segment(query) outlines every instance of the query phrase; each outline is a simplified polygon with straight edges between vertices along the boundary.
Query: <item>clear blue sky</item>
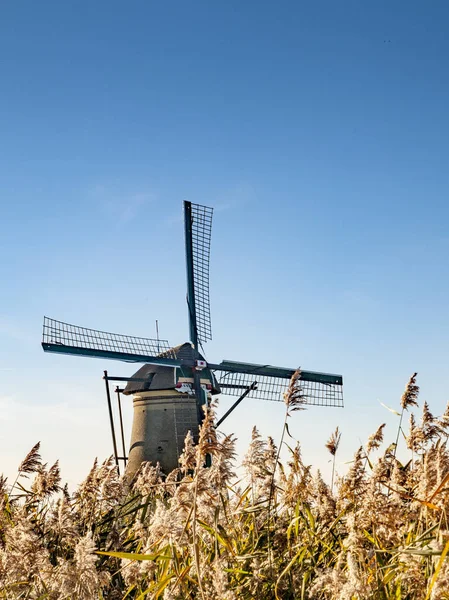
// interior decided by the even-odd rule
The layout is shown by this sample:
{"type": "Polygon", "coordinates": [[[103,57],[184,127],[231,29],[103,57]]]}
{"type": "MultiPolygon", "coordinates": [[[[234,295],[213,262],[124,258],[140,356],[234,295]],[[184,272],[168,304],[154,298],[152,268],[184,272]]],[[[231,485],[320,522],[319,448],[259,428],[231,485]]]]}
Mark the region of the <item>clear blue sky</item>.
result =
{"type": "MultiPolygon", "coordinates": [[[[214,341],[207,346],[207,357],[217,362],[223,358],[342,373],[345,379],[345,411],[314,408],[293,418],[292,432],[303,441],[307,462],[327,465],[322,445],[338,423],[343,430],[343,460],[385,419],[391,424],[391,437],[396,421],[377,401],[395,405],[411,372],[418,371],[423,396],[439,414],[448,399],[446,378],[449,355],[449,207],[449,5],[446,1],[422,2],[153,2],[3,2],[0,11],[0,192],[1,196],[0,277],[0,454],[7,474],[39,438],[46,460],[61,459],[66,479],[80,480],[94,456],[111,453],[101,373],[105,367],[117,374],[132,374],[132,365],[45,355],[40,346],[42,315],[94,328],[152,337],[156,318],[162,335],[175,345],[187,339],[181,201],[185,199],[215,207],[212,253],[211,295],[214,341]]],[[[244,448],[253,423],[277,439],[282,423],[282,405],[253,400],[228,420],[228,431],[236,431],[244,448]]]]}

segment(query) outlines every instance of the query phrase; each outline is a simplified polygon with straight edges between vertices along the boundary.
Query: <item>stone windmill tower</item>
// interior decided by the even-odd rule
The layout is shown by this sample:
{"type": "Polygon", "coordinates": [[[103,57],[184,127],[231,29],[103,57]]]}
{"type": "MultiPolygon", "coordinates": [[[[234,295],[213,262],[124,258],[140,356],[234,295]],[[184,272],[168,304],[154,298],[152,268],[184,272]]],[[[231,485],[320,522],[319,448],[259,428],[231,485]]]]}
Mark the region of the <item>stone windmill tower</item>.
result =
{"type": "MultiPolygon", "coordinates": [[[[202,404],[206,403],[211,395],[220,393],[220,388],[210,368],[202,368],[199,372],[200,402],[197,401],[192,374],[181,367],[175,367],[147,364],[139,369],[128,383],[123,393],[133,396],[134,414],[127,470],[128,474],[134,474],[143,461],[159,462],[163,472],[168,473],[178,466],[178,459],[184,447],[184,440],[189,430],[196,439],[203,416],[202,404]]],[[[178,359],[190,360],[200,364],[205,362],[204,357],[189,343],[185,343],[171,350],[178,359]]]]}

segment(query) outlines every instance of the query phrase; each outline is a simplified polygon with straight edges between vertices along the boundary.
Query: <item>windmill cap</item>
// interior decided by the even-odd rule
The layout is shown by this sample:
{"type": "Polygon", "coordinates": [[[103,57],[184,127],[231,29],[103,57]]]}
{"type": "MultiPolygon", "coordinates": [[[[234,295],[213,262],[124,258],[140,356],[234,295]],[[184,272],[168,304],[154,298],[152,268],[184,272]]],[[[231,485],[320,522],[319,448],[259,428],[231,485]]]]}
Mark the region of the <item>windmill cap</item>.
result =
{"type": "MultiPolygon", "coordinates": [[[[190,370],[186,367],[175,367],[149,364],[145,364],[133,375],[138,381],[129,381],[126,386],[123,392],[126,396],[146,391],[170,390],[175,389],[178,377],[183,376],[190,377],[190,370]],[[186,368],[188,372],[184,372],[186,368]]],[[[204,357],[193,347],[191,343],[187,342],[158,355],[161,357],[168,356],[179,360],[200,361],[205,361],[204,357]]],[[[220,388],[213,373],[206,367],[201,373],[201,378],[210,380],[212,387],[211,394],[217,394],[221,392],[220,388]]]]}

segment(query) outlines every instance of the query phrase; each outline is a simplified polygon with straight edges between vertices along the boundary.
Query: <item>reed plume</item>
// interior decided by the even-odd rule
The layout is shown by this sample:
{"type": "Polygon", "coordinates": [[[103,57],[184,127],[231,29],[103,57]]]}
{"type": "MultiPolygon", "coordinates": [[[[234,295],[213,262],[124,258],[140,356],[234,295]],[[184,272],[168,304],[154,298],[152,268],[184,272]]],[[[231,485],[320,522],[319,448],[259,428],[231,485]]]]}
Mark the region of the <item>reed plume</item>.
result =
{"type": "Polygon", "coordinates": [[[379,426],[375,433],[371,435],[368,439],[367,446],[366,450],[368,455],[372,450],[378,449],[383,442],[384,435],[383,431],[386,424],[384,423],[379,426]]]}
{"type": "Polygon", "coordinates": [[[39,453],[40,447],[40,442],[37,442],[28,453],[24,459],[19,466],[18,471],[21,475],[30,474],[36,472],[42,464],[41,457],[39,453]]]}
{"type": "Polygon", "coordinates": [[[333,490],[334,483],[335,465],[336,455],[340,444],[341,434],[338,425],[335,431],[331,435],[329,439],[326,443],[325,446],[331,455],[332,457],[332,467],[331,486],[331,490],[333,490]]]}

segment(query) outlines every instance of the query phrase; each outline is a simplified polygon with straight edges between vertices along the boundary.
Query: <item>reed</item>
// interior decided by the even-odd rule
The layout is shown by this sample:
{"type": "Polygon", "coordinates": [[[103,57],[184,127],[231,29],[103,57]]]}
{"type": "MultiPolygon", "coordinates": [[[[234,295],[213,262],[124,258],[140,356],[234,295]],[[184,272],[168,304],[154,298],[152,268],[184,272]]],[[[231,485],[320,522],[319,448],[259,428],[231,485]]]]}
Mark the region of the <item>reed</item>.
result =
{"type": "MultiPolygon", "coordinates": [[[[112,458],[94,465],[85,479],[72,494],[61,483],[58,463],[49,468],[42,463],[37,443],[19,467],[16,481],[10,486],[0,477],[0,599],[108,599],[215,600],[256,599],[265,600],[384,600],[411,599],[440,600],[449,598],[449,528],[448,523],[449,495],[448,408],[440,418],[434,417],[425,402],[419,422],[412,413],[408,432],[399,424],[405,438],[404,452],[396,452],[400,439],[395,431],[392,443],[384,442],[385,425],[381,425],[356,453],[347,474],[335,474],[335,458],[341,438],[338,427],[325,444],[333,459],[333,480],[329,486],[318,471],[303,462],[299,444],[289,448],[282,437],[278,448],[272,439],[263,440],[255,428],[243,465],[244,476],[236,481],[235,438],[219,436],[213,426],[214,406],[209,407],[197,446],[188,435],[178,470],[164,477],[157,465],[144,464],[132,483],[119,477],[112,458]],[[289,451],[285,462],[280,460],[281,445],[289,451]],[[211,457],[211,467],[206,467],[206,455],[211,457]],[[409,453],[401,462],[397,456],[409,453]]],[[[304,407],[298,371],[287,395],[284,433],[288,433],[288,413],[304,407]]],[[[418,405],[418,389],[414,373],[399,404],[403,412],[418,405]]]]}

